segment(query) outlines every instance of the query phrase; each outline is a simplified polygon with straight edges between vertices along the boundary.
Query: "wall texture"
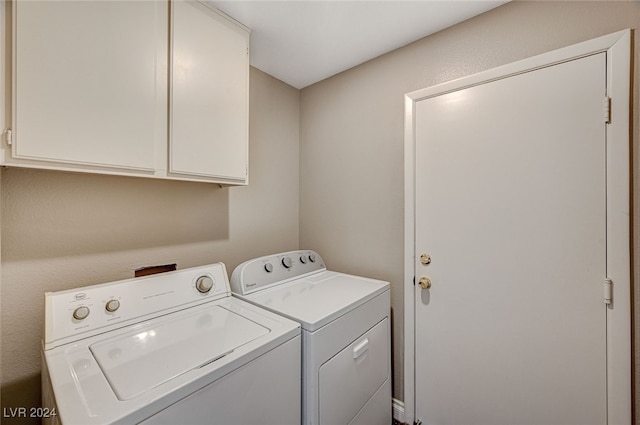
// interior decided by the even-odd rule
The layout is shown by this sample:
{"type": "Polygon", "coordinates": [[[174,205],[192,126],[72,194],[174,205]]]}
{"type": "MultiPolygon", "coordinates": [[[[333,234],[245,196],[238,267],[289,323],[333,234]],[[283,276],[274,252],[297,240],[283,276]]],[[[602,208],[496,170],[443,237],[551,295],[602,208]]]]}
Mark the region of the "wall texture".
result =
{"type": "MultiPolygon", "coordinates": [[[[332,269],[388,280],[392,283],[394,397],[403,400],[403,217],[403,160],[404,112],[403,95],[408,92],[471,74],[620,30],[640,26],[640,1],[591,1],[515,1],[416,42],[302,90],[301,94],[300,191],[300,245],[318,250],[332,269]]],[[[635,223],[634,236],[636,253],[640,252],[640,228],[638,148],[638,78],[634,84],[634,117],[635,223]]],[[[636,340],[640,341],[640,304],[636,294],[636,340]]],[[[640,294],[640,261],[635,261],[635,293],[640,294]]],[[[635,32],[635,64],[640,63],[640,37],[635,32]]],[[[636,371],[640,371],[640,352],[636,344],[636,371]]]]}
{"type": "Polygon", "coordinates": [[[40,342],[42,337],[44,292],[60,290],[132,277],[135,269],[147,265],[175,263],[181,268],[223,261],[230,273],[236,265],[249,258],[298,248],[298,179],[299,91],[253,68],[250,75],[250,186],[221,188],[210,184],[5,168],[1,172],[1,224],[2,270],[1,305],[2,407],[36,407],[40,405],[40,342]]]}

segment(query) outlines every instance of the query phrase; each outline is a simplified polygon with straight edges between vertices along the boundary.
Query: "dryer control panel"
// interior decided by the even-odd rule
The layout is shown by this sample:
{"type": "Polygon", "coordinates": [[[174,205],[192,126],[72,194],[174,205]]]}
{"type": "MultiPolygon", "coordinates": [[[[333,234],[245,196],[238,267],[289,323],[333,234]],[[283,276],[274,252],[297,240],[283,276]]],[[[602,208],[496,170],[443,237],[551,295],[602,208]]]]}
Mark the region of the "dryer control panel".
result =
{"type": "Polygon", "coordinates": [[[49,292],[45,294],[45,333],[44,338],[45,350],[115,328],[132,324],[178,310],[230,296],[230,290],[226,268],[222,262],[209,265],[185,269],[142,277],[112,282],[57,292],[49,292]]]}
{"type": "Polygon", "coordinates": [[[298,250],[256,258],[245,262],[241,264],[233,271],[230,282],[232,291],[240,295],[245,295],[280,284],[285,283],[293,279],[306,275],[326,270],[326,267],[323,260],[319,254],[311,250],[298,250]]]}

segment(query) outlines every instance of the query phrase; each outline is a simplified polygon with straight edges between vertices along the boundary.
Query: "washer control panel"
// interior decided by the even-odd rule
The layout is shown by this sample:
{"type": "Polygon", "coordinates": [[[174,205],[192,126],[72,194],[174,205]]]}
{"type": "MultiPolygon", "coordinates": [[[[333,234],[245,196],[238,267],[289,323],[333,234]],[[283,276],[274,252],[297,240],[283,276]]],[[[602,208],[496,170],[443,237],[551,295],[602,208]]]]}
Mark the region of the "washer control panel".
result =
{"type": "Polygon", "coordinates": [[[107,327],[115,327],[131,324],[179,309],[230,296],[230,289],[226,269],[223,263],[214,264],[96,285],[58,292],[45,293],[45,349],[105,331],[107,327]]]}
{"type": "Polygon", "coordinates": [[[233,271],[230,281],[232,291],[241,295],[246,295],[308,274],[326,270],[323,259],[315,251],[307,250],[298,250],[261,257],[247,261],[241,264],[233,271]]]}

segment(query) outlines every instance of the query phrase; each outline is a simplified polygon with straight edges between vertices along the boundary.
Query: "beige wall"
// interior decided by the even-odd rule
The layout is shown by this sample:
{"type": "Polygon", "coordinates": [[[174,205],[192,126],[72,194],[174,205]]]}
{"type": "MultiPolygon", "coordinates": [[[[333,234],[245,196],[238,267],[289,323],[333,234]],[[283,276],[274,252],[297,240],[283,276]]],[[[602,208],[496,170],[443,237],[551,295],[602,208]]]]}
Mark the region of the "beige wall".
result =
{"type": "Polygon", "coordinates": [[[226,263],[229,274],[240,262],[253,257],[298,248],[298,171],[299,91],[253,68],[250,75],[250,186],[223,188],[210,184],[5,168],[1,172],[1,210],[2,270],[1,305],[2,407],[34,407],[40,404],[40,345],[43,322],[43,293],[131,277],[135,269],[142,266],[175,262],[182,268],[220,261],[226,263]]]}
{"type": "MultiPolygon", "coordinates": [[[[329,268],[388,280],[392,282],[394,397],[403,399],[403,142],[403,97],[405,93],[627,28],[634,28],[640,24],[640,2],[561,2],[555,1],[525,2],[515,1],[309,87],[301,90],[300,193],[300,246],[317,249],[323,256],[329,268]]],[[[640,253],[638,191],[638,79],[634,85],[635,206],[635,248],[640,253]]],[[[640,262],[635,262],[635,291],[640,295],[640,262]]],[[[640,38],[635,33],[635,64],[640,63],[640,38]]],[[[636,333],[640,328],[640,305],[636,299],[636,333]]]]}

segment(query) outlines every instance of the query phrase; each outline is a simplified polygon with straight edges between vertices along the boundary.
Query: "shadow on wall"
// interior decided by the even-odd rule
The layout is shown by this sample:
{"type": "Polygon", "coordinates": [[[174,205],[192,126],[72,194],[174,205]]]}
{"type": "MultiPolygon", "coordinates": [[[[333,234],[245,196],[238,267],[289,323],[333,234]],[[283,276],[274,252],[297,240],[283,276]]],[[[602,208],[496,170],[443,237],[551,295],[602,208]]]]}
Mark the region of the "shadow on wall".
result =
{"type": "Polygon", "coordinates": [[[2,414],[0,422],[4,425],[37,425],[41,423],[41,419],[38,417],[39,411],[37,410],[41,405],[33,406],[33,400],[40,400],[40,373],[25,379],[19,380],[3,386],[0,402],[2,414]]]}
{"type": "Polygon", "coordinates": [[[77,174],[12,168],[4,168],[2,172],[2,261],[39,259],[100,253],[229,239],[229,191],[214,184],[85,174],[79,179],[77,174]]]}

